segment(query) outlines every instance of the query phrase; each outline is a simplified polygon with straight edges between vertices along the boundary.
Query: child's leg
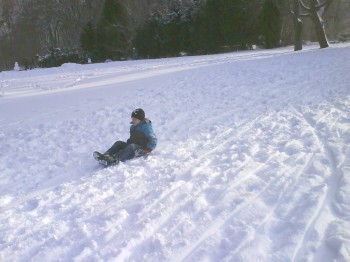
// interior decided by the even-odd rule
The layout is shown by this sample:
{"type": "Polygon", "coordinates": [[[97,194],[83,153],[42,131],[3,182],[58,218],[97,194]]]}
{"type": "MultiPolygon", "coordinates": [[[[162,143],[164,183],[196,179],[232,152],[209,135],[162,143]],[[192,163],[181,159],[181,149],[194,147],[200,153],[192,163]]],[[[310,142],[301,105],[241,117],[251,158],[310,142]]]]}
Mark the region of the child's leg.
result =
{"type": "Polygon", "coordinates": [[[135,157],[135,151],[136,151],[142,148],[140,146],[136,144],[130,144],[128,145],[118,153],[118,157],[120,161],[124,162],[125,161],[131,159],[135,157]]]}
{"type": "Polygon", "coordinates": [[[122,141],[118,141],[114,143],[112,147],[105,152],[106,155],[114,156],[115,155],[120,151],[127,147],[128,145],[128,144],[122,141]]]}

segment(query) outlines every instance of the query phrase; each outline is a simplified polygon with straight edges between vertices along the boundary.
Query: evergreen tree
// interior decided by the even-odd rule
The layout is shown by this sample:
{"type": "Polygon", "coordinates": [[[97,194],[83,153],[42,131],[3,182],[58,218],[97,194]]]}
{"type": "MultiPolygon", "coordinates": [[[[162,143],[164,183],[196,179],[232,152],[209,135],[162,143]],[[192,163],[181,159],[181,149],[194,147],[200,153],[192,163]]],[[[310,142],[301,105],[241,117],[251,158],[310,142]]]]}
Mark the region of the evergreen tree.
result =
{"type": "Polygon", "coordinates": [[[221,3],[223,2],[220,0],[219,1],[213,0],[208,0],[205,5],[202,9],[198,18],[197,25],[197,29],[196,27],[197,32],[198,42],[201,47],[206,53],[217,52],[223,41],[222,22],[221,3]]]}
{"type": "Polygon", "coordinates": [[[256,1],[232,0],[208,0],[203,8],[199,17],[198,26],[198,36],[204,48],[208,52],[217,52],[221,50],[244,49],[249,48],[256,38],[255,19],[254,10],[257,4],[256,1]]]}
{"type": "Polygon", "coordinates": [[[161,24],[159,21],[159,17],[157,13],[154,13],[137,32],[136,37],[134,40],[134,44],[140,56],[148,58],[154,58],[161,57],[162,53],[162,42],[161,29],[162,31],[161,24]]]}
{"type": "Polygon", "coordinates": [[[253,1],[237,0],[223,0],[222,6],[223,4],[222,11],[223,15],[221,16],[223,20],[222,25],[223,30],[225,38],[224,38],[226,46],[232,46],[237,47],[240,49],[247,49],[251,44],[251,40],[253,37],[254,31],[252,20],[253,22],[254,17],[252,14],[253,8],[250,6],[253,1]]]}
{"type": "Polygon", "coordinates": [[[121,59],[125,50],[127,45],[125,35],[128,32],[125,32],[125,21],[126,19],[123,7],[117,0],[106,0],[103,11],[102,19],[98,27],[98,39],[99,43],[98,48],[103,58],[117,60],[121,59]]]}
{"type": "Polygon", "coordinates": [[[102,16],[96,27],[90,22],[85,26],[81,35],[81,48],[92,56],[93,61],[98,62],[106,60],[106,59],[119,60],[126,56],[129,48],[129,44],[127,40],[126,35],[128,34],[126,25],[127,23],[127,18],[123,6],[116,0],[106,0],[104,6],[102,16]]]}
{"type": "Polygon", "coordinates": [[[195,49],[195,42],[193,36],[195,15],[201,2],[197,0],[184,3],[180,1],[174,1],[169,7],[164,10],[158,10],[154,12],[142,27],[138,29],[134,42],[135,45],[141,57],[158,57],[177,56],[182,51],[186,52],[195,49]]]}
{"type": "Polygon", "coordinates": [[[279,10],[274,0],[265,0],[264,4],[263,5],[261,16],[261,30],[264,37],[265,43],[265,47],[268,48],[273,48],[279,46],[280,41],[281,27],[281,15],[279,10]]]}
{"type": "Polygon", "coordinates": [[[83,29],[80,40],[81,44],[81,48],[90,55],[94,59],[96,56],[97,49],[96,46],[98,40],[96,37],[96,30],[94,27],[93,23],[90,21],[83,29]]]}

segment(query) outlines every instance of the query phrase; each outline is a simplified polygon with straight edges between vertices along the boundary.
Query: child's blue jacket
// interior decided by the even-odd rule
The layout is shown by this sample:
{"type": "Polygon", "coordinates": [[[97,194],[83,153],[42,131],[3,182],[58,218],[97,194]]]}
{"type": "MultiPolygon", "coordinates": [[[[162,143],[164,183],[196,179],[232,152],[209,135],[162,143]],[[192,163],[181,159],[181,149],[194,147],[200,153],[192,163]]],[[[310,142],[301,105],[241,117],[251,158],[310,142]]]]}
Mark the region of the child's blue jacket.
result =
{"type": "Polygon", "coordinates": [[[128,144],[135,144],[139,145],[144,149],[152,150],[156,148],[157,144],[157,139],[155,133],[153,132],[152,123],[149,119],[144,119],[141,123],[135,126],[132,125],[130,128],[130,137],[127,141],[128,144]]]}

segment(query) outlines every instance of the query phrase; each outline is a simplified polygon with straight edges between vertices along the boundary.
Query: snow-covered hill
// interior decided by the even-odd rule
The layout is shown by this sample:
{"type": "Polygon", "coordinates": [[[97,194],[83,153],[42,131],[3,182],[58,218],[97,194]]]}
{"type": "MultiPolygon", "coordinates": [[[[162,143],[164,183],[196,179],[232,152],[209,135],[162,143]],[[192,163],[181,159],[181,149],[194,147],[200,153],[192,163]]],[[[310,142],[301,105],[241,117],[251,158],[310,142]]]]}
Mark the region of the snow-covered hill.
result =
{"type": "Polygon", "coordinates": [[[0,73],[0,261],[286,261],[350,261],[350,44],[344,44],[321,50],[314,46],[297,53],[288,48],[241,52],[217,55],[141,61],[116,62],[96,65],[65,65],[59,68],[0,73]],[[109,168],[102,169],[91,156],[94,150],[104,151],[117,140],[127,140],[131,111],[140,106],[152,121],[160,144],[148,159],[138,159],[109,168]]]}

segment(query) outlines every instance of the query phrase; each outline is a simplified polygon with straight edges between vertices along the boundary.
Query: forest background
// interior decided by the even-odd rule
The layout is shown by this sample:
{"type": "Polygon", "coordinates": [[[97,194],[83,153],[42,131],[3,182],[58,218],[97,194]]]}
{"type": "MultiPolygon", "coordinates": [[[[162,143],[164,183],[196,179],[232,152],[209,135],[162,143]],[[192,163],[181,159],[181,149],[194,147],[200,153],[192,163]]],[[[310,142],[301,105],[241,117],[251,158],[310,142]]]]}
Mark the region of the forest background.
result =
{"type": "MultiPolygon", "coordinates": [[[[291,13],[293,0],[131,0],[0,0],[0,71],[13,69],[15,62],[19,63],[22,69],[57,66],[67,62],[82,63],[145,58],[155,58],[188,55],[210,54],[255,48],[271,48],[293,44],[294,38],[293,18],[291,13]]],[[[350,0],[333,0],[323,18],[327,37],[330,42],[344,41],[350,38],[350,0]]],[[[306,16],[303,20],[302,41],[317,41],[312,22],[306,16]]],[[[311,0],[304,0],[302,3],[309,4],[311,0]]]]}

